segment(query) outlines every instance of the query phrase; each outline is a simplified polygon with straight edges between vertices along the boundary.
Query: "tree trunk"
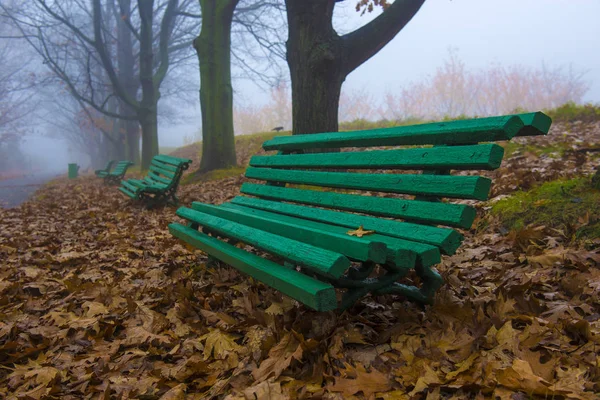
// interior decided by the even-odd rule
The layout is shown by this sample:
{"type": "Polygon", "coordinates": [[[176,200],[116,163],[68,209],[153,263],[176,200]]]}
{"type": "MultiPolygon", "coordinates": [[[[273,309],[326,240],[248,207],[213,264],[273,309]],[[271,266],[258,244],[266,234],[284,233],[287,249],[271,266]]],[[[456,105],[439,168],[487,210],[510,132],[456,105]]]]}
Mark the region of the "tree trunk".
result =
{"type": "Polygon", "coordinates": [[[141,110],[139,114],[142,131],[142,153],[141,166],[142,170],[147,170],[151,163],[153,157],[158,154],[158,142],[157,119],[157,114],[151,110],[141,110]]]}
{"type": "Polygon", "coordinates": [[[147,170],[153,157],[158,154],[158,137],[157,114],[158,91],[154,82],[153,65],[154,61],[153,46],[153,31],[152,27],[153,19],[153,0],[145,0],[144,2],[138,1],[139,12],[141,21],[140,38],[140,70],[139,74],[142,91],[142,97],[139,108],[137,112],[142,130],[142,155],[141,166],[142,170],[147,170]]]}
{"type": "Polygon", "coordinates": [[[338,114],[339,100],[342,84],[346,77],[342,67],[342,52],[341,39],[334,30],[331,22],[335,0],[286,0],[289,29],[289,37],[287,43],[287,61],[290,69],[292,89],[293,134],[301,134],[323,132],[338,132],[338,114]]]}
{"type": "MultiPolygon", "coordinates": [[[[138,84],[135,79],[135,66],[132,33],[123,18],[117,18],[118,29],[117,56],[119,69],[118,71],[119,81],[123,83],[124,89],[130,98],[136,98],[136,94],[138,89],[138,84]]],[[[138,165],[140,160],[139,125],[138,121],[125,120],[119,125],[123,128],[119,131],[120,135],[124,135],[123,145],[126,149],[124,158],[138,165]]],[[[120,98],[119,107],[121,114],[128,116],[135,116],[135,110],[131,106],[120,98]]],[[[122,15],[131,15],[131,0],[119,0],[119,10],[122,15]]]]}
{"type": "Polygon", "coordinates": [[[324,132],[334,132],[338,130],[338,109],[341,86],[347,75],[383,48],[412,18],[418,11],[425,0],[395,0],[381,15],[353,32],[340,36],[333,30],[332,19],[334,6],[337,0],[285,0],[288,20],[287,58],[292,81],[293,134],[302,134],[324,132]]]}
{"type": "Polygon", "coordinates": [[[231,50],[231,29],[233,12],[239,0],[200,0],[202,12],[202,24],[200,36],[193,42],[199,59],[201,84],[200,94],[203,140],[201,164],[199,171],[204,172],[236,165],[236,159],[233,124],[233,92],[231,82],[230,54],[231,50]]]}

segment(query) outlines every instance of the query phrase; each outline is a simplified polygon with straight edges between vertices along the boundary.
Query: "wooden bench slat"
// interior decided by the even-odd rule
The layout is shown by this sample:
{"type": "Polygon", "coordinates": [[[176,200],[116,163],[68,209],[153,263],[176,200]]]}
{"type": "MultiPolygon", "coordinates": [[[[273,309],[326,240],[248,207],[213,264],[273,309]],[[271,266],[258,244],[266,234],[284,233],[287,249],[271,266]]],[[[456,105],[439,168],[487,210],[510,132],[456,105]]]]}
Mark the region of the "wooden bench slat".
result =
{"type": "Polygon", "coordinates": [[[333,251],[359,261],[371,261],[379,263],[385,263],[387,249],[384,243],[368,238],[360,238],[346,235],[345,232],[337,232],[333,229],[328,231],[319,226],[309,226],[298,221],[282,218],[275,220],[267,216],[237,209],[228,209],[221,206],[215,206],[198,202],[192,202],[192,209],[259,229],[278,235],[333,251]]]}
{"type": "Polygon", "coordinates": [[[491,180],[485,177],[473,176],[416,175],[412,174],[376,174],[288,170],[248,167],[246,171],[246,177],[259,180],[272,181],[336,188],[341,188],[416,195],[428,195],[444,197],[487,200],[491,185],[491,180]]]}
{"type": "Polygon", "coordinates": [[[232,204],[244,206],[286,215],[293,216],[336,225],[353,229],[362,225],[365,230],[372,230],[385,235],[432,245],[438,247],[445,254],[454,254],[462,242],[463,238],[461,234],[451,229],[383,219],[378,217],[367,216],[305,206],[242,196],[238,196],[231,200],[232,204]]]}
{"type": "Polygon", "coordinates": [[[350,261],[341,254],[283,237],[238,223],[187,208],[181,206],[176,213],[181,217],[199,224],[221,235],[241,241],[263,250],[282,257],[322,275],[332,278],[339,278],[350,266],[350,261]]]}
{"type": "Polygon", "coordinates": [[[524,136],[545,135],[548,133],[552,122],[551,118],[545,114],[541,112],[536,112],[532,113],[527,113],[517,115],[521,118],[525,125],[517,134],[516,136],[524,136]]]}
{"type": "Polygon", "coordinates": [[[465,205],[390,198],[345,194],[288,188],[284,188],[272,186],[244,183],[241,188],[241,192],[259,197],[308,204],[349,211],[361,212],[369,214],[386,216],[414,221],[460,227],[467,229],[471,227],[476,215],[475,208],[465,205]]]}
{"type": "Polygon", "coordinates": [[[188,164],[192,162],[191,160],[172,156],[164,155],[158,155],[154,156],[154,158],[159,161],[176,166],[180,166],[182,164],[188,164]]]}
{"type": "Polygon", "coordinates": [[[165,185],[167,187],[175,180],[173,179],[168,179],[158,175],[153,171],[149,171],[147,177],[148,178],[152,180],[156,181],[156,183],[161,183],[165,185]]]}
{"type": "Polygon", "coordinates": [[[383,150],[352,152],[324,153],[260,156],[253,156],[250,161],[250,166],[259,167],[286,168],[340,168],[347,169],[351,168],[370,169],[436,170],[441,169],[472,170],[493,170],[500,166],[505,150],[497,144],[483,144],[481,145],[440,147],[426,148],[415,148],[396,150],[383,150]]]}
{"type": "Polygon", "coordinates": [[[118,189],[126,195],[131,198],[136,198],[137,196],[135,192],[131,192],[131,191],[124,187],[119,187],[118,189]]]}
{"type": "Polygon", "coordinates": [[[318,311],[329,311],[337,308],[337,301],[335,291],[332,285],[319,281],[294,270],[286,268],[280,265],[243,250],[190,228],[179,224],[169,224],[169,231],[175,236],[230,265],[242,272],[274,288],[318,311]]]}
{"type": "MultiPolygon", "coordinates": [[[[365,236],[364,235],[363,239],[371,240],[385,244],[387,248],[387,259],[388,263],[402,268],[412,268],[417,260],[417,265],[430,266],[441,262],[440,250],[436,247],[431,245],[406,240],[377,233],[365,236]]],[[[314,221],[291,216],[287,216],[267,211],[252,208],[230,203],[225,203],[220,207],[257,216],[261,218],[283,222],[305,227],[318,229],[348,236],[348,229],[338,225],[314,221]]]]}
{"type": "Polygon", "coordinates": [[[155,166],[168,171],[175,173],[178,171],[178,167],[173,165],[158,161],[153,158],[150,165],[153,166],[155,166]]]}
{"type": "Polygon", "coordinates": [[[127,189],[134,194],[138,192],[140,188],[140,186],[136,186],[136,185],[128,181],[122,181],[121,184],[127,189]]]}
{"type": "Polygon", "coordinates": [[[150,165],[149,170],[150,171],[157,173],[155,174],[160,174],[170,179],[172,179],[176,176],[176,172],[171,172],[161,167],[156,166],[154,165],[150,165]]]}
{"type": "Polygon", "coordinates": [[[293,151],[297,150],[319,148],[357,147],[380,146],[463,144],[507,140],[515,136],[524,125],[523,121],[515,115],[455,121],[430,123],[426,124],[357,131],[310,134],[289,136],[279,136],[267,141],[262,145],[265,150],[293,151]]]}

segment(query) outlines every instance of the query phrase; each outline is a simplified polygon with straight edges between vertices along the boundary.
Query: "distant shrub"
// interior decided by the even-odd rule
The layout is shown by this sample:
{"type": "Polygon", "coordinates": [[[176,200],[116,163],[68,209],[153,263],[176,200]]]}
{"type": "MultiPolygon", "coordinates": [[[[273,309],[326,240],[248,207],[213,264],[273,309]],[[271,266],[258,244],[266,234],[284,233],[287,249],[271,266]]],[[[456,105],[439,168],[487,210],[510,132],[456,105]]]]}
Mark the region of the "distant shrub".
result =
{"type": "Polygon", "coordinates": [[[573,122],[577,121],[588,122],[593,122],[600,121],[600,105],[589,103],[580,105],[573,102],[569,102],[557,108],[545,111],[553,120],[555,122],[573,122]]]}
{"type": "Polygon", "coordinates": [[[383,119],[375,121],[371,121],[364,119],[358,119],[351,121],[347,121],[339,123],[339,130],[342,131],[365,130],[370,129],[387,128],[391,127],[421,124],[428,121],[416,118],[407,118],[409,119],[397,120],[393,120],[383,119]]]}

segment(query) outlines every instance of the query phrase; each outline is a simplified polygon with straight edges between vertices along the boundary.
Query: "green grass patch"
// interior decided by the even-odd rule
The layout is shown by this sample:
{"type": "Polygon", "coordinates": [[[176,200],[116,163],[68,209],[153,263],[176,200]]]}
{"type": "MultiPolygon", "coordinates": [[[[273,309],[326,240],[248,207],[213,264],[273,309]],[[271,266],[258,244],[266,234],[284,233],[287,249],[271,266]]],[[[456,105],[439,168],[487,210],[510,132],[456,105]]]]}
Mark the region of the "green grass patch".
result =
{"type": "Polygon", "coordinates": [[[179,147],[171,146],[159,146],[159,154],[168,155],[172,152],[176,150],[179,147]]]}
{"type": "Polygon", "coordinates": [[[543,146],[531,144],[524,144],[513,142],[504,142],[500,144],[504,147],[505,153],[504,157],[507,158],[517,153],[531,153],[538,156],[547,155],[553,158],[562,158],[565,152],[571,148],[567,142],[559,142],[543,146]]]}
{"type": "Polygon", "coordinates": [[[244,167],[237,166],[229,168],[216,170],[203,174],[196,174],[194,173],[184,176],[181,181],[181,185],[185,185],[197,183],[205,181],[211,181],[224,179],[241,175],[245,173],[246,168],[244,167]]]}
{"type": "Polygon", "coordinates": [[[528,191],[516,193],[510,197],[499,201],[493,205],[490,213],[492,218],[499,220],[502,225],[509,230],[520,229],[529,225],[543,225],[551,228],[560,229],[567,233],[572,233],[575,239],[600,238],[600,190],[593,188],[590,178],[574,178],[576,179],[551,181],[528,191]]]}
{"type": "Polygon", "coordinates": [[[589,103],[581,105],[571,102],[570,102],[556,108],[549,110],[545,110],[545,113],[552,118],[553,122],[573,122],[577,121],[588,122],[593,122],[600,121],[600,105],[589,103]]]}

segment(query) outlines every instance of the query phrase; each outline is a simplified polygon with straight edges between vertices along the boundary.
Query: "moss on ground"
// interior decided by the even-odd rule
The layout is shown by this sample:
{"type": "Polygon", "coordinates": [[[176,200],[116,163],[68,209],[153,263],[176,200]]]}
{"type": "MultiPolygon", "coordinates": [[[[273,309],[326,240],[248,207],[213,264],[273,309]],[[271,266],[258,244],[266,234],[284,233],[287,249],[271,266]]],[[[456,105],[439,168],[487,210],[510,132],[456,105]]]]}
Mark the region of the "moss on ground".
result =
{"type": "Polygon", "coordinates": [[[558,180],[545,183],[531,190],[518,192],[513,195],[494,204],[490,212],[491,217],[499,222],[507,229],[519,229],[529,225],[543,225],[550,228],[559,229],[573,234],[573,239],[590,239],[600,237],[600,190],[593,188],[590,178],[576,178],[568,180],[558,180]]]}
{"type": "Polygon", "coordinates": [[[246,169],[245,167],[236,166],[236,167],[225,168],[225,169],[214,170],[204,174],[198,174],[194,173],[190,174],[184,176],[181,181],[181,185],[185,185],[192,184],[204,181],[210,181],[223,179],[238,176],[244,174],[246,169]]]}
{"type": "Polygon", "coordinates": [[[539,146],[541,145],[528,144],[524,144],[513,142],[504,142],[500,143],[505,150],[505,158],[509,157],[518,152],[522,153],[526,153],[526,152],[534,154],[538,156],[547,155],[552,158],[562,158],[566,151],[570,149],[570,145],[565,142],[559,142],[549,145],[539,146]]]}

